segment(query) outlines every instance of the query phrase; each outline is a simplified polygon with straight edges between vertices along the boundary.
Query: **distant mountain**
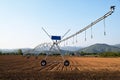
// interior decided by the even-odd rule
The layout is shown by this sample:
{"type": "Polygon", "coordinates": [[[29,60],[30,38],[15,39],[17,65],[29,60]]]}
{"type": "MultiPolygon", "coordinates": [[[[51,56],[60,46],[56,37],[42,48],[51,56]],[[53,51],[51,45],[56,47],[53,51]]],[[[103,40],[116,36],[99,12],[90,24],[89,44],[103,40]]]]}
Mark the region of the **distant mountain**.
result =
{"type": "Polygon", "coordinates": [[[30,50],[32,50],[32,48],[21,48],[22,52],[24,53],[30,50]]]}
{"type": "Polygon", "coordinates": [[[95,53],[108,52],[120,52],[120,48],[106,44],[95,44],[90,46],[79,50],[79,52],[84,51],[82,52],[91,53],[95,53]]]}
{"type": "Polygon", "coordinates": [[[79,51],[77,50],[81,49],[81,47],[69,46],[64,46],[66,47],[61,47],[62,50],[71,51],[79,51]]]}
{"type": "MultiPolygon", "coordinates": [[[[0,49],[1,52],[4,53],[17,53],[18,51],[18,49],[0,49]]],[[[21,48],[21,49],[23,53],[29,50],[31,50],[31,48],[21,48]]]]}
{"type": "MultiPolygon", "coordinates": [[[[71,46],[61,47],[61,50],[62,54],[70,53],[75,51],[82,52],[82,51],[88,53],[94,53],[109,52],[120,52],[120,44],[115,45],[101,44],[95,44],[84,48],[78,47],[76,47],[72,46],[74,47],[71,46]]],[[[42,49],[38,48],[34,49],[30,48],[21,48],[23,53],[25,54],[30,53],[32,53],[37,54],[41,52],[46,52],[47,54],[49,49],[47,48],[44,49],[43,47],[42,49]],[[44,51],[41,51],[42,50],[44,51]]],[[[18,49],[0,49],[1,52],[4,53],[13,53],[11,52],[17,53],[18,51],[18,49]]]]}
{"type": "Polygon", "coordinates": [[[120,49],[120,44],[117,44],[115,45],[112,46],[119,47],[120,49]]]}
{"type": "Polygon", "coordinates": [[[1,52],[4,53],[16,53],[18,49],[1,49],[1,52]]]}

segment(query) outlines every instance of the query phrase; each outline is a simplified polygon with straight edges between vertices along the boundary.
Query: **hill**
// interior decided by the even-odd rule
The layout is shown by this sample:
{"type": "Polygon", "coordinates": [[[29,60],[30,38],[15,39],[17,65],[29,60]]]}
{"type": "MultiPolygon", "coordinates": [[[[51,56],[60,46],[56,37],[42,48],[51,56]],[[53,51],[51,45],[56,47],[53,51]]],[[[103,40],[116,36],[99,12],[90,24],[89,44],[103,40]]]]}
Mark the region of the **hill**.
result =
{"type": "Polygon", "coordinates": [[[66,47],[61,47],[62,50],[71,51],[79,51],[77,50],[81,49],[81,47],[71,46],[64,46],[66,47]]]}
{"type": "Polygon", "coordinates": [[[111,46],[113,45],[103,44],[96,44],[89,46],[85,48],[79,50],[79,52],[84,51],[82,52],[91,53],[95,53],[108,52],[120,52],[120,48],[119,47],[111,46]]]}
{"type": "MultiPolygon", "coordinates": [[[[73,47],[75,46],[71,47],[70,46],[62,47],[61,50],[62,54],[70,53],[75,51],[82,52],[82,51],[88,53],[96,53],[109,52],[120,52],[120,44],[115,45],[101,44],[95,44],[84,48],[78,47],[73,47]]],[[[39,48],[34,50],[30,48],[22,48],[22,51],[25,55],[25,53],[30,51],[30,53],[32,53],[36,54],[41,52],[41,48],[40,50],[39,48]]],[[[1,52],[4,53],[11,53],[14,52],[12,53],[17,53],[18,49],[0,49],[1,52]]],[[[49,51],[45,49],[47,48],[43,49],[42,53],[43,52],[49,53],[47,52],[49,51]]]]}
{"type": "Polygon", "coordinates": [[[120,49],[120,44],[117,44],[115,45],[112,46],[119,47],[120,49]]]}

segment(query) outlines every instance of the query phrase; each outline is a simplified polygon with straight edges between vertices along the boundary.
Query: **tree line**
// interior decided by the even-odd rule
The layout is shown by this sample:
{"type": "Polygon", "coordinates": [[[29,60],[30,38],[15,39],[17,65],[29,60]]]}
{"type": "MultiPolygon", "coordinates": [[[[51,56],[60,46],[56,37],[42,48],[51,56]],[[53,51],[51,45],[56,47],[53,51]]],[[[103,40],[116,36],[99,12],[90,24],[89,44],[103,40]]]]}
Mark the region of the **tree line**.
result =
{"type": "Polygon", "coordinates": [[[89,55],[94,56],[107,57],[120,57],[120,52],[108,52],[96,53],[88,53],[81,51],[83,52],[79,52],[80,56],[84,56],[89,55]]]}
{"type": "Polygon", "coordinates": [[[17,52],[4,52],[4,54],[1,50],[0,52],[0,55],[23,55],[23,53],[21,49],[18,49],[17,52]]]}
{"type": "Polygon", "coordinates": [[[103,52],[105,53],[101,53],[100,56],[105,57],[120,57],[120,52],[103,52]]]}
{"type": "MultiPolygon", "coordinates": [[[[73,56],[77,55],[78,57],[78,55],[81,56],[95,56],[99,57],[97,56],[102,57],[120,57],[120,52],[110,52],[96,53],[87,53],[82,51],[80,52],[76,52],[76,54],[74,54],[74,52],[66,54],[66,55],[73,56]]],[[[0,55],[23,55],[23,53],[21,49],[17,49],[19,50],[16,52],[12,52],[10,53],[11,52],[2,53],[0,50],[0,55]]],[[[61,54],[57,54],[55,53],[51,55],[56,56],[60,55],[61,54]]],[[[39,56],[42,55],[46,55],[46,53],[40,53],[39,56]]]]}

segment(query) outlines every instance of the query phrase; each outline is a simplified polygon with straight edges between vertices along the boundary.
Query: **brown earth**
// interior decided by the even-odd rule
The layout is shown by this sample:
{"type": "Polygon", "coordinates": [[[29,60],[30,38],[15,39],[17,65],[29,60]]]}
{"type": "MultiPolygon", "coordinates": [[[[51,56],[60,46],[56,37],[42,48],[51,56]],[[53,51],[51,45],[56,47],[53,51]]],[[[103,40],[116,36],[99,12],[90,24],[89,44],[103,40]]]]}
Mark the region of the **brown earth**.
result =
{"type": "Polygon", "coordinates": [[[109,58],[91,57],[66,57],[64,58],[70,61],[70,66],[67,67],[63,65],[63,63],[61,57],[57,57],[53,56],[48,57],[47,61],[47,65],[44,67],[40,65],[40,61],[45,58],[43,56],[39,56],[38,59],[35,59],[33,56],[28,59],[25,57],[18,55],[4,55],[0,56],[0,80],[120,80],[120,57],[118,58],[109,58]]]}

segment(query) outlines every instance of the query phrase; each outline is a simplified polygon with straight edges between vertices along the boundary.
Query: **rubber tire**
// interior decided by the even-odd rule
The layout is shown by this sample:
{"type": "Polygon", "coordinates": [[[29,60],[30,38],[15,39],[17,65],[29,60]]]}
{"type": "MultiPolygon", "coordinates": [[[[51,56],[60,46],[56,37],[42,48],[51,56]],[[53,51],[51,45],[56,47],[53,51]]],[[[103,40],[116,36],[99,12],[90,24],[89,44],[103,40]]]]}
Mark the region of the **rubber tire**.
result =
{"type": "Polygon", "coordinates": [[[64,66],[69,66],[70,64],[71,63],[67,60],[64,61],[64,66]]]}
{"type": "Polygon", "coordinates": [[[46,60],[42,60],[41,62],[41,66],[46,66],[47,63],[46,60]]]}

